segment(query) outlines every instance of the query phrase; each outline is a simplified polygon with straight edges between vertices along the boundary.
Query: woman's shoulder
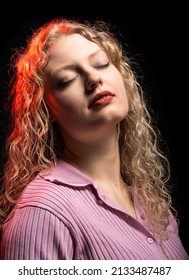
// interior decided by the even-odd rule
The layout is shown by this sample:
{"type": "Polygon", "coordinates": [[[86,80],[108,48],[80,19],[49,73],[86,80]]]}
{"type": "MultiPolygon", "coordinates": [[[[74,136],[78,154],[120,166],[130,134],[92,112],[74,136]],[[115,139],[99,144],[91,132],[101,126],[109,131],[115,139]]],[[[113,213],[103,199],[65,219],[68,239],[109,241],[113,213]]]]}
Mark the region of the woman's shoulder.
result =
{"type": "Polygon", "coordinates": [[[41,172],[26,186],[21,194],[16,206],[16,210],[17,209],[32,207],[36,207],[42,210],[47,210],[59,216],[64,215],[68,216],[73,214],[83,203],[83,196],[85,192],[87,199],[90,195],[91,180],[77,170],[70,166],[64,162],[58,162],[57,165],[47,170],[41,172]]]}
{"type": "Polygon", "coordinates": [[[75,189],[81,189],[92,184],[92,180],[75,168],[62,160],[58,160],[55,166],[52,167],[40,172],[31,182],[27,185],[22,193],[21,198],[22,201],[27,201],[27,203],[33,201],[37,202],[41,202],[45,200],[51,201],[56,204],[59,200],[66,201],[69,196],[73,197],[73,193],[75,189]]]}
{"type": "Polygon", "coordinates": [[[25,207],[37,207],[43,209],[52,211],[56,211],[59,209],[67,208],[71,189],[71,186],[67,186],[66,184],[58,182],[59,181],[52,182],[43,178],[39,173],[25,188],[21,194],[21,195],[16,206],[17,209],[25,207]],[[70,191],[68,189],[69,187],[70,191]]]}

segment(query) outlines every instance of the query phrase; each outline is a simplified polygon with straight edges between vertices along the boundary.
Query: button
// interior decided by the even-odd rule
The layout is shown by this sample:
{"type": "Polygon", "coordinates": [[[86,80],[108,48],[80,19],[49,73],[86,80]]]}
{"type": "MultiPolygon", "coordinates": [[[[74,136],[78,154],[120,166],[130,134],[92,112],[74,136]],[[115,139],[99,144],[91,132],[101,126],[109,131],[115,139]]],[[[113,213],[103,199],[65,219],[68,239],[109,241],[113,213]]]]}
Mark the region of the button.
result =
{"type": "Polygon", "coordinates": [[[155,241],[151,238],[149,237],[148,236],[147,241],[150,245],[151,244],[155,241]]]}

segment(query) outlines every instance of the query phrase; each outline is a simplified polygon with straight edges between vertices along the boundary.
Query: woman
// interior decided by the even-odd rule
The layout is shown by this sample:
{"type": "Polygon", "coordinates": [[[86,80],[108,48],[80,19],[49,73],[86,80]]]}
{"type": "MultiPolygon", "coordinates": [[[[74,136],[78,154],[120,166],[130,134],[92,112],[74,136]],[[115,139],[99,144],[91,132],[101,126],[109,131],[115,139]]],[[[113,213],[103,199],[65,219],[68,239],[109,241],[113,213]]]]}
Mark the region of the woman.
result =
{"type": "Polygon", "coordinates": [[[12,87],[12,106],[13,130],[8,140],[9,146],[9,155],[5,170],[4,185],[0,201],[1,211],[1,259],[107,259],[189,259],[179,237],[177,222],[172,213],[171,198],[166,186],[169,176],[169,165],[167,160],[158,149],[157,136],[151,124],[151,118],[142,95],[142,90],[137,81],[131,68],[128,57],[122,51],[121,46],[113,34],[111,34],[104,24],[94,26],[64,19],[55,19],[35,31],[24,51],[18,55],[15,64],[15,77],[12,87]]]}

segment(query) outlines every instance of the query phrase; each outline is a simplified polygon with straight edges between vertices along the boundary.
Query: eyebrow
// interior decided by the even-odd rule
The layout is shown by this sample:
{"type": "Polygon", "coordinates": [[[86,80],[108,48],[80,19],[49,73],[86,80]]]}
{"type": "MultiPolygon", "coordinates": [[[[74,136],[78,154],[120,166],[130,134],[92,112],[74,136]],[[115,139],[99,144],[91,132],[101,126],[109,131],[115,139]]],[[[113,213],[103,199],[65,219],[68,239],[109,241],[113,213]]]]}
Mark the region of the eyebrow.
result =
{"type": "MultiPolygon", "coordinates": [[[[69,65],[65,65],[57,68],[56,70],[51,73],[51,76],[55,76],[60,72],[63,70],[70,69],[74,67],[74,64],[67,64],[69,65]]],[[[88,56],[88,59],[90,59],[94,57],[99,53],[103,52],[103,50],[101,49],[98,50],[88,56]]]]}

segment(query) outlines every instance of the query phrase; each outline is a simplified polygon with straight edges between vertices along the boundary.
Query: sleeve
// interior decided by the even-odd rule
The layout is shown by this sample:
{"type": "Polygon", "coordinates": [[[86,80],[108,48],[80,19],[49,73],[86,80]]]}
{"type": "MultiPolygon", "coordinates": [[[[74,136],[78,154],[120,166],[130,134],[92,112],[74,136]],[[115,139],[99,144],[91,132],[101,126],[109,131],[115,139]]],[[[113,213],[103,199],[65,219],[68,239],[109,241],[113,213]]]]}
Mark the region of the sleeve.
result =
{"type": "Polygon", "coordinates": [[[72,235],[66,225],[58,218],[53,214],[47,210],[41,208],[35,207],[24,207],[17,210],[13,216],[4,224],[3,233],[3,237],[1,243],[1,259],[8,260],[69,260],[73,259],[74,253],[74,244],[72,235]]]}

